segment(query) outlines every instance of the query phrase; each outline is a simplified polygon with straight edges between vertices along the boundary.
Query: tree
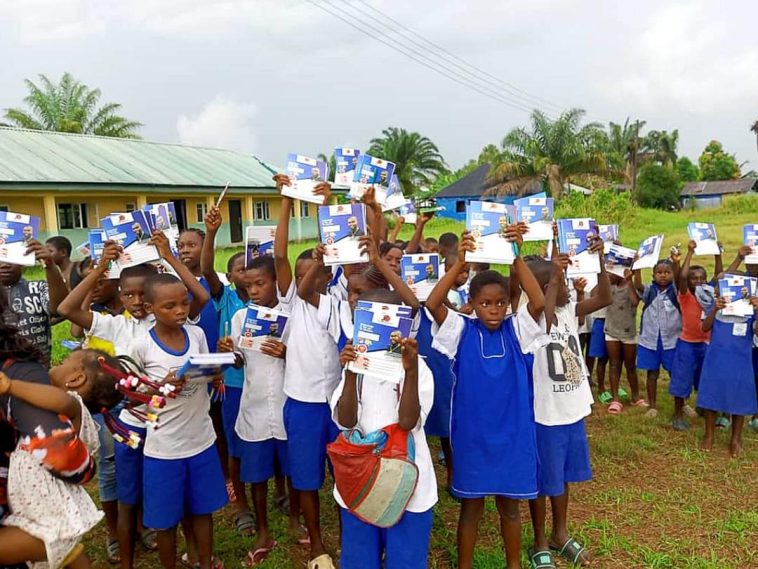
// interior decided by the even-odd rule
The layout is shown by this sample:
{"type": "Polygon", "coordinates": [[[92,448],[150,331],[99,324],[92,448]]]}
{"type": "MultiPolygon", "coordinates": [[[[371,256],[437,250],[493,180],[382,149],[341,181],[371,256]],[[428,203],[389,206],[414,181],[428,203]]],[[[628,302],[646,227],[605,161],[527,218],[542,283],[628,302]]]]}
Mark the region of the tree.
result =
{"type": "Polygon", "coordinates": [[[700,172],[697,166],[687,157],[683,156],[678,159],[676,163],[676,168],[677,174],[681,182],[691,182],[699,180],[700,172]]]}
{"type": "Polygon", "coordinates": [[[751,125],[750,130],[755,134],[756,138],[756,144],[758,149],[758,120],[757,120],[751,125]]]}
{"type": "Polygon", "coordinates": [[[678,175],[674,169],[656,163],[647,163],[640,168],[637,180],[637,199],[639,204],[645,207],[664,209],[669,209],[678,205],[680,192],[680,185],[678,175]]]}
{"type": "Polygon", "coordinates": [[[612,122],[609,123],[606,152],[610,169],[623,174],[624,183],[631,186],[633,182],[634,170],[639,157],[639,153],[643,140],[639,135],[640,130],[645,127],[646,121],[636,121],[632,124],[628,117],[623,126],[612,122]]]}
{"type": "Polygon", "coordinates": [[[725,152],[721,143],[718,141],[712,140],[707,146],[699,158],[700,175],[700,179],[704,181],[712,181],[738,179],[741,175],[740,168],[734,156],[725,152]]]}
{"type": "Polygon", "coordinates": [[[599,123],[591,123],[581,126],[581,120],[585,113],[580,109],[571,109],[553,121],[538,110],[532,111],[530,129],[517,128],[510,131],[504,138],[501,145],[503,150],[490,172],[491,187],[487,192],[493,195],[517,194],[522,195],[538,188],[556,196],[561,195],[565,183],[573,176],[579,174],[604,173],[608,170],[605,150],[605,136],[599,123]]]}
{"type": "Polygon", "coordinates": [[[643,152],[648,155],[648,158],[666,167],[673,167],[677,160],[677,150],[679,134],[677,128],[670,133],[666,131],[650,131],[645,137],[643,141],[643,152]]]}
{"type": "Polygon", "coordinates": [[[29,109],[10,108],[5,110],[5,117],[9,125],[21,128],[72,133],[87,134],[121,138],[139,138],[137,131],[143,124],[129,120],[117,114],[122,106],[116,103],[107,103],[100,106],[101,90],[92,89],[75,79],[68,73],[64,73],[58,83],[51,81],[44,75],[39,76],[40,86],[29,80],[24,80],[30,93],[23,99],[29,109]]]}
{"type": "Polygon", "coordinates": [[[430,186],[437,177],[447,172],[448,168],[437,146],[429,139],[416,132],[409,132],[404,129],[390,126],[382,131],[382,136],[371,140],[368,154],[396,163],[395,172],[403,189],[406,194],[416,194],[420,188],[430,186]]]}

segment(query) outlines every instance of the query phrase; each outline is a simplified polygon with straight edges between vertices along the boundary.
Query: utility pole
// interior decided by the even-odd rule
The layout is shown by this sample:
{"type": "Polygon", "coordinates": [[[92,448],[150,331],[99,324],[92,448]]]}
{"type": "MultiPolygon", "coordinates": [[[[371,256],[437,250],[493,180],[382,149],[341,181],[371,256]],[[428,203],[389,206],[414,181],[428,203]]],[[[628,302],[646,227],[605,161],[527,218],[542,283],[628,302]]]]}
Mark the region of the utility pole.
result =
{"type": "Polygon", "coordinates": [[[639,140],[639,118],[636,122],[635,135],[632,147],[631,165],[632,171],[632,196],[636,201],[636,193],[637,163],[639,140]]]}

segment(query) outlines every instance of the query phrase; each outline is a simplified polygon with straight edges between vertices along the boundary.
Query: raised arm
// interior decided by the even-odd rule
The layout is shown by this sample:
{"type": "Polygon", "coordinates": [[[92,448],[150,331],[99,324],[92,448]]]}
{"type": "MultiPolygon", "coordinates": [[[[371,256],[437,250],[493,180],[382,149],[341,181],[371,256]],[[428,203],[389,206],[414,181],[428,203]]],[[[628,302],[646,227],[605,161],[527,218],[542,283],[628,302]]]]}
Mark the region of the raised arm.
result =
{"type": "Polygon", "coordinates": [[[200,265],[202,273],[208,283],[211,295],[213,299],[219,299],[223,292],[224,287],[215,270],[215,239],[222,222],[222,218],[219,208],[214,204],[207,213],[204,220],[206,229],[206,237],[203,242],[200,265]]]}
{"type": "Polygon", "coordinates": [[[150,239],[150,243],[156,247],[160,255],[171,267],[187,288],[191,296],[190,310],[189,315],[192,319],[196,318],[200,313],[205,305],[210,299],[208,292],[185,265],[172,254],[167,236],[161,231],[155,231],[150,239]]]}
{"type": "MultiPolygon", "coordinates": [[[[641,270],[637,269],[639,270],[634,270],[633,275],[633,285],[640,295],[644,293],[644,286],[642,282],[641,274],[641,270]]],[[[635,259],[636,261],[636,256],[635,259]]]]}
{"type": "Polygon", "coordinates": [[[696,248],[697,244],[693,239],[688,242],[688,249],[681,269],[679,274],[679,278],[677,282],[677,289],[680,294],[685,294],[688,290],[688,280],[690,264],[696,248]]]}
{"type": "Polygon", "coordinates": [[[581,302],[577,303],[576,314],[579,317],[585,316],[603,308],[611,304],[612,300],[610,282],[605,267],[603,252],[603,243],[601,239],[595,237],[589,251],[595,253],[599,256],[600,271],[598,278],[597,290],[595,295],[581,302]]]}
{"type": "Polygon", "coordinates": [[[418,345],[416,340],[412,338],[405,338],[402,344],[402,359],[405,372],[405,378],[398,410],[398,422],[401,429],[409,431],[415,428],[418,423],[421,410],[418,389],[418,345]]]}
{"type": "Polygon", "coordinates": [[[6,394],[25,402],[34,407],[61,415],[70,419],[78,432],[81,425],[81,408],[78,402],[64,391],[54,386],[11,379],[0,371],[0,395],[6,394]]]}
{"type": "Polygon", "coordinates": [[[375,193],[375,189],[372,185],[364,194],[362,201],[366,208],[367,224],[367,229],[372,235],[378,246],[381,242],[383,237],[386,236],[386,227],[380,204],[376,200],[375,193]]]}
{"type": "Polygon", "coordinates": [[[562,287],[565,280],[565,271],[569,263],[569,258],[567,254],[561,253],[552,256],[551,261],[556,268],[551,275],[545,295],[545,309],[544,309],[546,324],[546,332],[549,333],[555,321],[555,313],[557,302],[558,291],[562,287]]]}
{"type": "MultiPolygon", "coordinates": [[[[576,293],[577,303],[580,303],[585,300],[585,292],[587,284],[587,279],[579,277],[573,279],[573,286],[576,293]]],[[[579,325],[582,326],[586,323],[586,316],[582,315],[579,319],[579,325]]]]}
{"type": "Polygon", "coordinates": [[[399,233],[404,223],[404,218],[398,215],[394,212],[392,212],[395,224],[391,231],[389,232],[388,239],[389,242],[396,242],[399,233]]]}
{"type": "Polygon", "coordinates": [[[520,286],[526,294],[528,299],[527,309],[534,320],[539,321],[545,308],[545,297],[543,291],[531,270],[521,256],[521,248],[523,244],[523,234],[527,231],[527,227],[525,223],[521,222],[507,226],[505,234],[508,241],[516,245],[516,257],[512,266],[511,276],[516,275],[520,286]]]}
{"type": "Polygon", "coordinates": [[[474,239],[467,230],[462,235],[459,245],[457,258],[455,262],[452,266],[439,281],[430,294],[426,302],[426,307],[431,313],[437,324],[441,325],[447,317],[448,313],[448,309],[445,303],[448,293],[455,283],[457,276],[463,268],[465,264],[465,253],[475,251],[475,244],[474,239]]]}
{"type": "Polygon", "coordinates": [[[718,241],[718,245],[720,253],[714,256],[714,275],[722,274],[723,270],[723,256],[722,254],[724,250],[722,243],[718,241]]]}
{"type": "MultiPolygon", "coordinates": [[[[358,422],[358,408],[357,377],[356,373],[345,369],[344,372],[345,379],[343,389],[337,404],[337,419],[340,426],[349,429],[353,428],[358,422]]],[[[348,341],[340,355],[340,362],[344,369],[349,362],[355,361],[357,357],[351,340],[348,341]]]]}
{"type": "Polygon", "coordinates": [[[36,260],[44,265],[48,289],[49,299],[48,310],[51,315],[59,314],[59,306],[70,292],[57,265],[52,261],[50,253],[46,246],[35,240],[31,240],[28,245],[27,254],[34,252],[36,260]]]}
{"type": "Polygon", "coordinates": [[[719,296],[716,299],[709,313],[705,319],[701,322],[701,327],[704,332],[708,332],[712,329],[715,318],[718,311],[726,307],[727,303],[723,297],[719,296]]]}
{"type": "Polygon", "coordinates": [[[324,266],[323,258],[325,249],[324,244],[318,244],[313,250],[312,256],[313,262],[299,284],[297,290],[297,295],[308,303],[317,308],[319,307],[321,295],[316,289],[318,274],[323,270],[324,266]]]}
{"type": "MultiPolygon", "coordinates": [[[[290,197],[282,196],[281,201],[280,214],[275,234],[274,243],[274,257],[276,278],[280,294],[283,296],[287,294],[291,285],[293,277],[292,268],[288,256],[289,225],[293,201],[290,197]]],[[[273,178],[276,184],[277,191],[281,192],[283,187],[291,185],[289,178],[283,174],[276,174],[273,178]]]]}
{"type": "Polygon", "coordinates": [[[637,290],[633,285],[633,272],[626,268],[624,276],[627,282],[628,293],[632,308],[636,309],[639,304],[640,298],[639,294],[637,290]]]}
{"type": "MultiPolygon", "coordinates": [[[[751,246],[743,246],[739,248],[739,249],[735,258],[726,270],[726,274],[733,273],[738,270],[740,266],[743,262],[747,255],[751,254],[752,250],[751,246]]],[[[713,277],[718,278],[719,273],[715,273],[713,277]]]]}
{"type": "Polygon", "coordinates": [[[406,248],[406,252],[410,254],[417,253],[419,246],[423,239],[423,234],[425,226],[433,217],[433,213],[418,213],[414,233],[406,248]]]}
{"type": "Polygon", "coordinates": [[[368,254],[370,263],[379,270],[385,279],[396,293],[400,296],[403,303],[411,307],[414,313],[419,309],[421,305],[417,298],[408,286],[387,264],[379,255],[375,240],[369,235],[360,238],[360,245],[363,251],[368,254]]]}

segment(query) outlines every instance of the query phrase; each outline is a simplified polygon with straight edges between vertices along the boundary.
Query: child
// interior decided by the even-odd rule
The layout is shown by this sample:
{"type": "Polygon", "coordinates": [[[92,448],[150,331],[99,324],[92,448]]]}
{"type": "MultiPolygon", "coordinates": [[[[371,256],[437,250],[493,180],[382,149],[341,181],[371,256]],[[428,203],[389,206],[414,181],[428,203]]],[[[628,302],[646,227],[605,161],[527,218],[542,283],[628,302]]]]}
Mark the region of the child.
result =
{"type": "MultiPolygon", "coordinates": [[[[432,508],[437,501],[437,489],[433,466],[424,431],[424,424],[433,403],[434,382],[430,371],[418,354],[416,340],[402,339],[401,355],[405,374],[399,385],[393,382],[366,378],[351,371],[344,370],[342,379],[330,400],[334,420],[343,430],[356,429],[365,436],[395,423],[413,437],[415,452],[414,462],[418,470],[418,482],[404,513],[396,524],[388,528],[379,528],[363,521],[350,512],[336,487],[333,494],[340,507],[342,550],[340,564],[343,569],[374,569],[385,568],[423,569],[428,566],[429,543],[432,525],[432,508]]],[[[364,300],[396,304],[402,303],[400,297],[391,291],[375,290],[360,296],[364,300]]],[[[357,358],[355,350],[349,341],[342,353],[341,362],[345,365],[357,358]]]]}
{"type": "Polygon", "coordinates": [[[159,428],[148,430],[144,446],[143,488],[145,525],[158,530],[158,547],[161,564],[165,569],[173,569],[176,565],[176,527],[185,515],[189,516],[201,569],[211,569],[213,540],[212,514],[224,506],[228,499],[218,453],[214,447],[215,435],[208,411],[210,402],[208,390],[202,381],[185,382],[174,374],[192,355],[209,352],[202,328],[186,324],[190,316],[190,302],[187,285],[171,274],[157,274],[145,281],[145,310],[155,316],[155,324],[148,334],[137,340],[132,349],[133,358],[151,380],[158,382],[171,382],[178,386],[178,397],[167,400],[166,406],[158,411],[159,428]]]}
{"type": "Polygon", "coordinates": [[[591,560],[585,548],[569,535],[567,518],[569,499],[569,484],[591,480],[589,449],[584,420],[590,414],[593,400],[589,377],[581,351],[578,334],[578,319],[606,306],[611,302],[610,285],[602,257],[603,245],[600,239],[593,239],[589,251],[599,255],[601,268],[595,295],[579,302],[571,302],[564,274],[571,260],[567,254],[554,255],[553,261],[535,261],[529,265],[546,296],[544,318],[540,320],[540,327],[545,326],[551,342],[535,352],[533,369],[534,383],[534,410],[539,467],[540,489],[538,498],[529,504],[535,536],[534,548],[530,555],[534,566],[552,566],[552,549],[571,562],[587,566],[591,560]],[[546,497],[550,497],[553,518],[552,535],[549,540],[545,528],[546,497]]]}
{"type": "MultiPolygon", "coordinates": [[[[458,526],[458,568],[469,569],[473,566],[475,544],[486,496],[494,495],[501,522],[501,530],[505,544],[507,568],[520,568],[521,529],[518,501],[537,497],[537,455],[530,385],[525,353],[534,351],[541,341],[547,341],[547,335],[529,345],[520,342],[521,331],[527,320],[538,321],[544,306],[544,296],[533,275],[519,255],[511,269],[519,275],[529,299],[527,304],[514,318],[505,318],[510,301],[510,288],[507,279],[495,271],[481,271],[470,284],[470,300],[477,318],[464,318],[445,306],[446,297],[464,263],[465,252],[474,250],[474,238],[466,231],[460,243],[457,261],[435,287],[425,305],[439,326],[432,346],[453,359],[454,380],[451,409],[451,445],[455,459],[451,489],[453,495],[463,500],[458,526]]],[[[520,228],[511,225],[508,229],[508,239],[521,243],[520,228]]]]}
{"type": "MultiPolygon", "coordinates": [[[[318,491],[323,484],[325,477],[326,445],[337,436],[338,430],[332,419],[328,402],[340,378],[339,354],[334,339],[319,325],[318,314],[319,310],[300,297],[297,288],[314,263],[311,250],[305,250],[296,260],[294,276],[288,256],[288,237],[292,200],[282,195],[282,203],[274,243],[274,257],[279,300],[282,306],[291,315],[282,338],[287,347],[284,381],[284,391],[287,397],[284,407],[284,421],[287,438],[287,452],[292,485],[299,497],[310,542],[309,569],[334,569],[334,564],[323,543],[320,526],[320,508],[318,491]]],[[[326,299],[326,288],[331,279],[331,271],[319,266],[316,275],[314,290],[322,299],[326,299]]],[[[320,183],[314,191],[327,199],[330,191],[328,183],[320,183]]],[[[273,177],[279,190],[290,182],[286,175],[279,174],[273,177]]],[[[322,302],[326,308],[329,302],[322,302]]]]}
{"type": "Polygon", "coordinates": [[[661,260],[653,267],[653,284],[643,286],[639,272],[635,272],[634,284],[640,295],[643,304],[637,356],[637,369],[647,370],[647,391],[649,408],[646,414],[650,419],[658,416],[657,401],[657,383],[661,366],[670,373],[672,368],[676,343],[682,328],[681,312],[674,283],[674,265],[668,260],[661,260]]]}
{"type": "Polygon", "coordinates": [[[745,417],[758,413],[758,405],[754,373],[752,367],[752,350],[753,334],[758,333],[758,296],[750,299],[755,311],[750,317],[723,315],[722,310],[726,305],[725,299],[720,295],[702,325],[703,331],[712,333],[703,363],[697,399],[697,406],[705,410],[705,435],[701,444],[703,450],[710,451],[713,445],[716,420],[716,413],[720,412],[732,415],[732,431],[730,445],[730,455],[734,458],[739,456],[742,444],[741,437],[745,417]]]}
{"type": "MultiPolygon", "coordinates": [[[[459,312],[468,302],[468,288],[467,286],[469,274],[469,268],[468,264],[464,263],[463,267],[459,272],[454,283],[454,285],[448,293],[447,299],[450,307],[459,312]]],[[[452,269],[457,260],[457,254],[449,255],[444,259],[446,272],[452,269]]]]}
{"type": "MultiPolygon", "coordinates": [[[[609,358],[606,345],[604,331],[607,314],[607,307],[597,311],[591,315],[591,325],[589,328],[589,344],[587,348],[586,362],[591,379],[593,367],[596,371],[598,398],[601,402],[606,404],[610,401],[609,396],[611,395],[605,388],[606,369],[609,358]]],[[[595,293],[596,287],[592,289],[591,294],[595,293]]]]}
{"type": "Polygon", "coordinates": [[[69,239],[63,236],[56,236],[48,239],[45,244],[50,253],[50,259],[60,271],[64,281],[69,288],[70,286],[72,272],[75,272],[79,263],[75,263],[71,261],[72,245],[69,239]]]}
{"type": "Polygon", "coordinates": [[[647,402],[640,398],[639,387],[636,365],[637,336],[636,313],[640,298],[631,282],[633,275],[627,268],[625,279],[614,274],[609,275],[611,286],[611,304],[606,310],[606,315],[604,327],[604,336],[610,363],[611,401],[608,408],[609,414],[620,414],[623,410],[623,405],[620,400],[620,385],[622,366],[626,368],[627,379],[630,387],[632,406],[647,407],[647,402]]]}
{"type": "Polygon", "coordinates": [[[402,248],[395,243],[385,242],[379,246],[379,253],[381,257],[396,274],[400,275],[401,273],[400,265],[403,254],[402,248]]]}
{"type": "MultiPolygon", "coordinates": [[[[227,261],[227,278],[233,286],[224,286],[214,268],[215,253],[214,249],[215,239],[222,222],[219,207],[213,206],[205,216],[206,237],[203,241],[201,259],[201,269],[215,307],[218,324],[217,334],[220,342],[228,339],[233,315],[245,306],[248,301],[245,263],[247,254],[243,251],[235,254],[227,261]]],[[[255,521],[251,513],[244,486],[240,479],[241,442],[235,431],[235,425],[239,411],[244,381],[244,369],[231,367],[224,372],[224,394],[221,404],[221,413],[228,456],[229,480],[233,488],[236,528],[243,536],[250,537],[253,533],[255,521]]]]}

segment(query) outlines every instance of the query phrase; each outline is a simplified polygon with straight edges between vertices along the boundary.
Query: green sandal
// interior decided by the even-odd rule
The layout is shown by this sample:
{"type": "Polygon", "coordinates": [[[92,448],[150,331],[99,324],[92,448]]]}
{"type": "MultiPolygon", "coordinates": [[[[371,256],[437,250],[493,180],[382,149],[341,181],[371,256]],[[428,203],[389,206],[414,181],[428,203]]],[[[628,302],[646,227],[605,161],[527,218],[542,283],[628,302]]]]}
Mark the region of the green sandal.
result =
{"type": "Polygon", "coordinates": [[[557,569],[553,559],[551,551],[548,550],[536,551],[531,550],[530,553],[530,560],[532,569],[557,569]]]}
{"type": "Polygon", "coordinates": [[[580,558],[582,554],[587,550],[573,538],[570,536],[561,548],[550,546],[550,549],[554,550],[561,556],[572,563],[581,565],[580,558]]]}
{"type": "Polygon", "coordinates": [[[607,405],[612,401],[612,394],[608,391],[603,391],[598,397],[598,399],[602,404],[607,405]]]}

